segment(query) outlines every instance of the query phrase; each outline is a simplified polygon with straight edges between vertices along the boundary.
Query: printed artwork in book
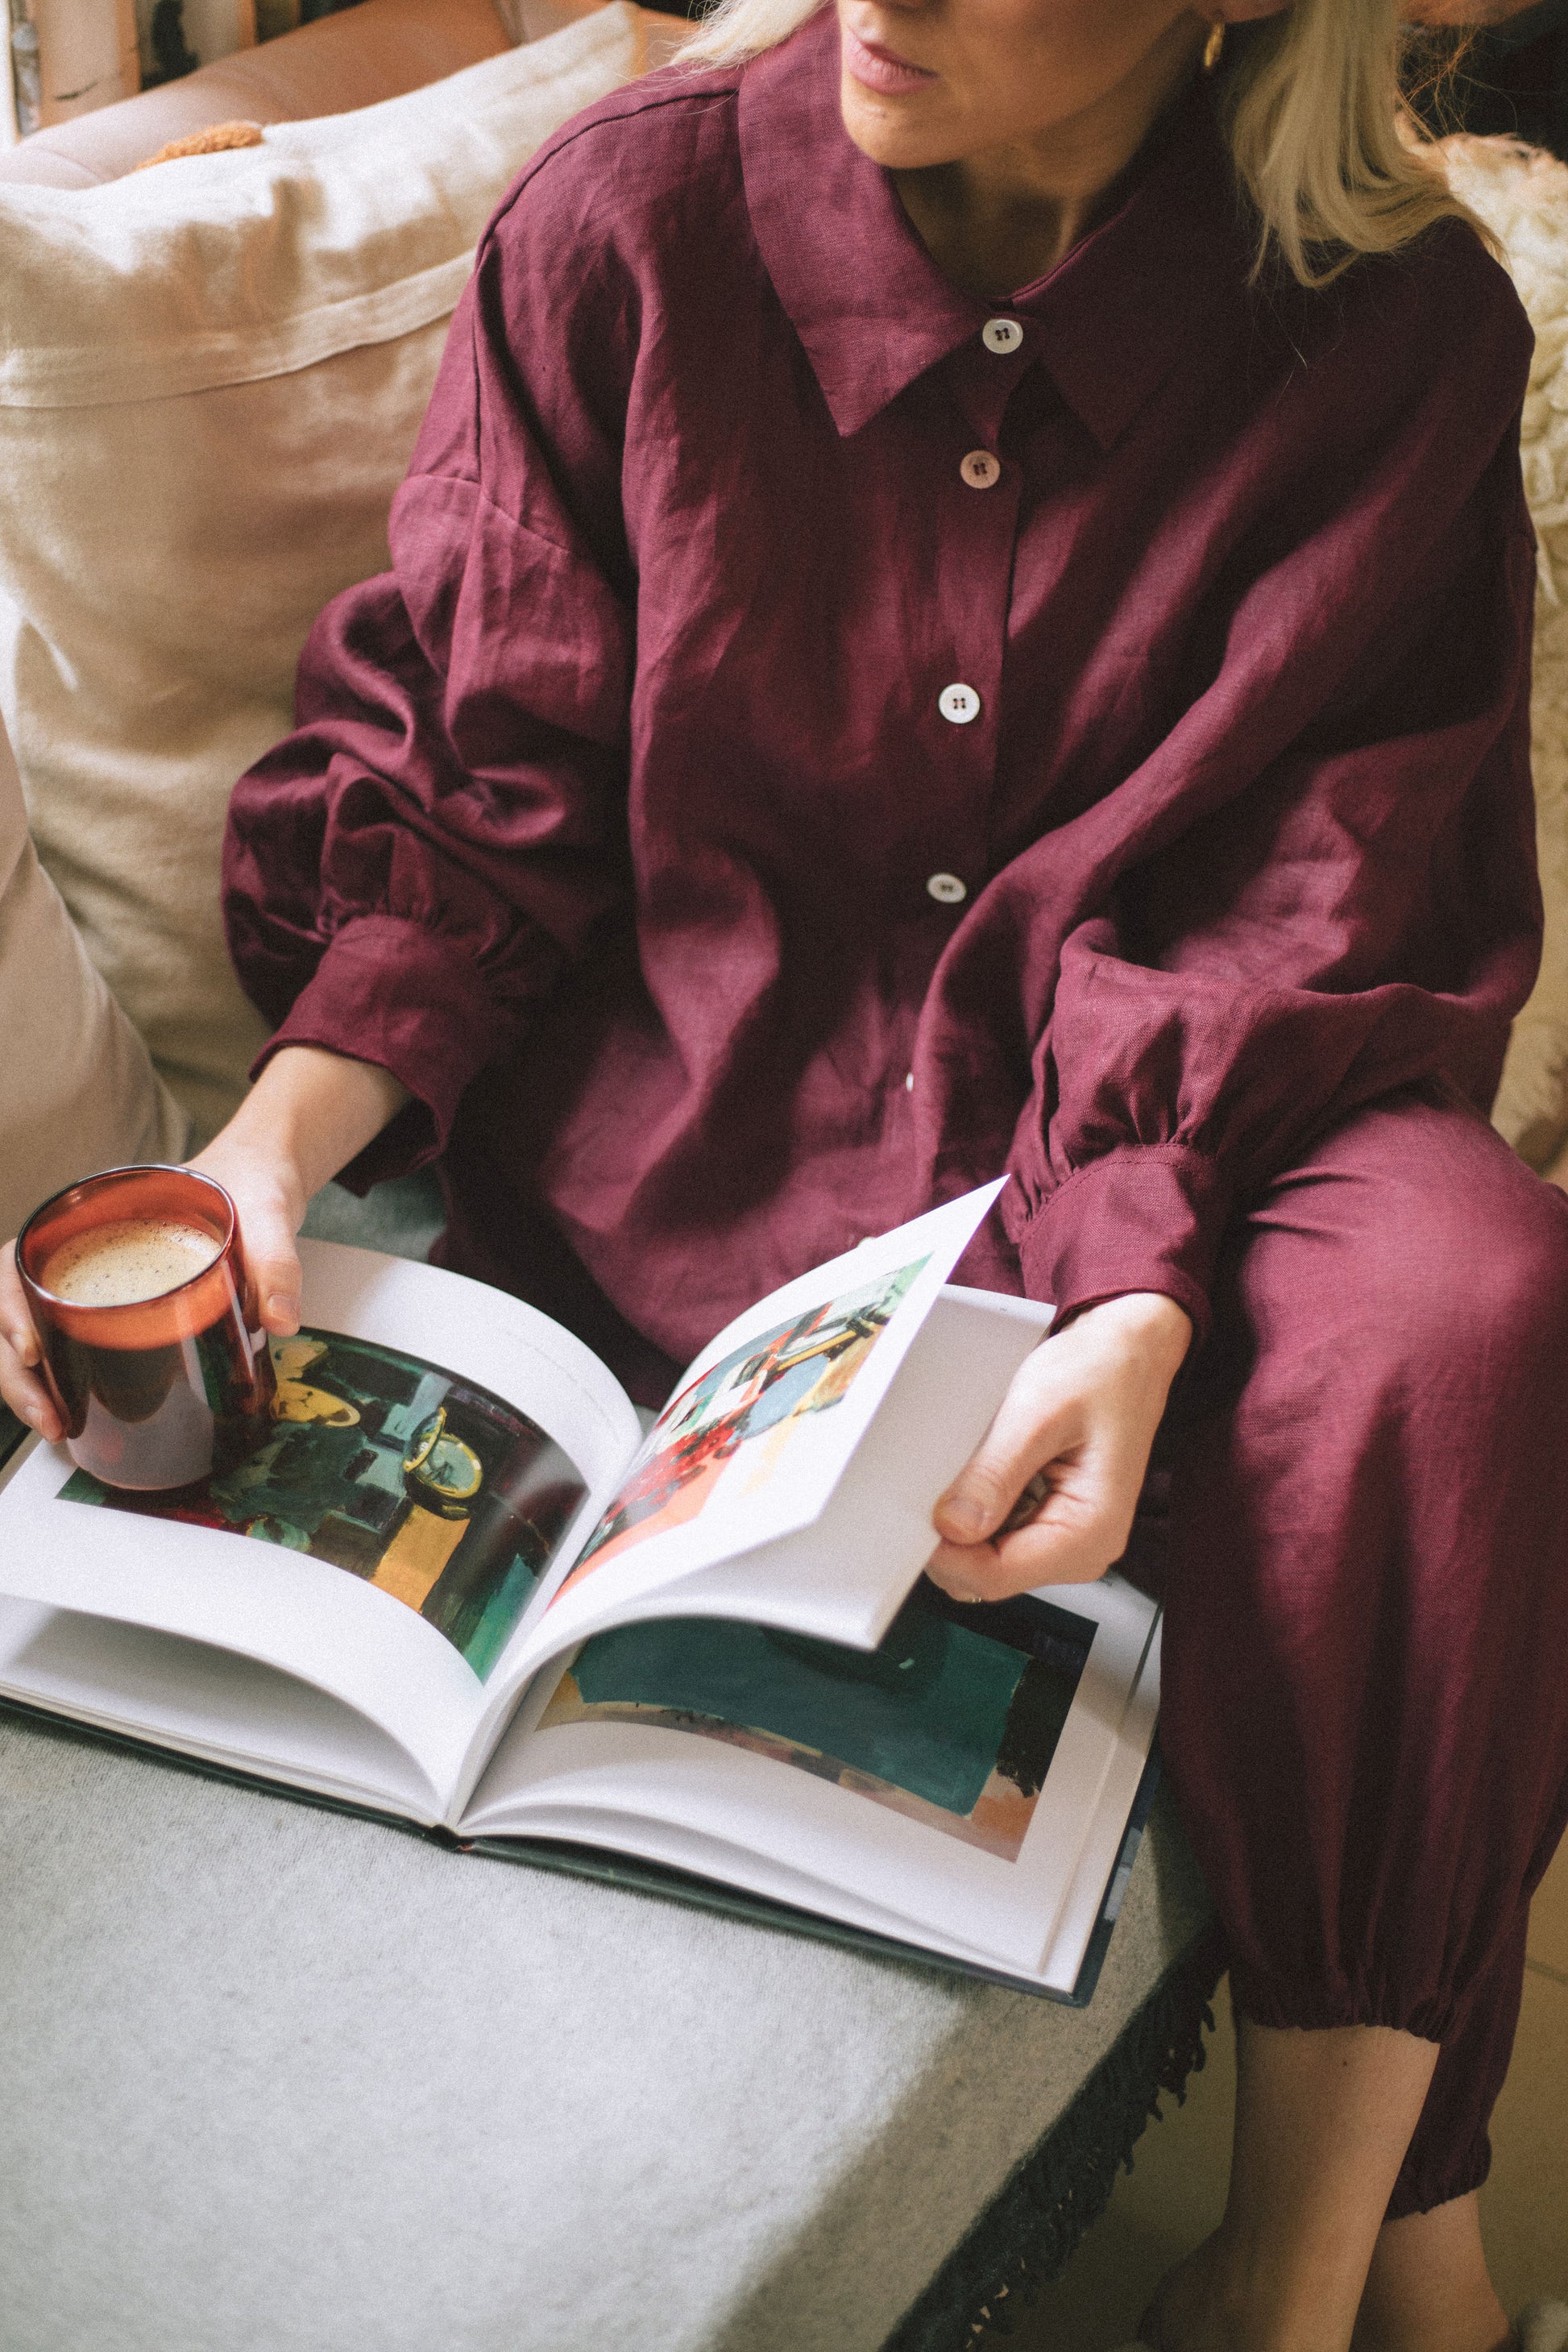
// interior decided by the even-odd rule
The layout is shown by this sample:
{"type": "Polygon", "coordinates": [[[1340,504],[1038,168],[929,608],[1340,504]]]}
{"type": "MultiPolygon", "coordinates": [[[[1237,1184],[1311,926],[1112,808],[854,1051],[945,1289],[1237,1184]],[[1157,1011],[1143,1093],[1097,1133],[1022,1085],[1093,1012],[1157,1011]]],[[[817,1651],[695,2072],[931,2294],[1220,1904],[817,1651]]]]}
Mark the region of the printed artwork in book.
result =
{"type": "Polygon", "coordinates": [[[499,1657],[587,1489],[575,1464],[536,1423],[485,1389],[404,1352],[338,1333],[309,1331],[271,1345],[279,1385],[269,1438],[237,1466],[167,1495],[111,1490],[79,1469],[59,1488],[59,1499],[214,1528],[287,1547],[358,1576],[412,1607],[449,1640],[483,1681],[499,1657]]]}
{"type": "Polygon", "coordinates": [[[744,1492],[753,1494],[776,1475],[805,1417],[824,1412],[843,1401],[900,1304],[928,1261],[923,1257],[762,1332],[709,1367],[668,1403],[639,1454],[630,1476],[605,1514],[562,1591],[589,1571],[650,1537],[698,1518],[732,1463],[744,1455],[744,1492]]]}
{"type": "Polygon", "coordinates": [[[539,1727],[617,1721],[695,1734],[786,1763],[1010,1862],[1021,1850],[1095,1635],[1093,1622],[1030,1596],[984,1610],[963,1612],[924,1584],[915,1591],[876,1653],[866,1654],[748,1623],[708,1619],[652,1621],[600,1633],[585,1644],[553,1694],[539,1727]]]}

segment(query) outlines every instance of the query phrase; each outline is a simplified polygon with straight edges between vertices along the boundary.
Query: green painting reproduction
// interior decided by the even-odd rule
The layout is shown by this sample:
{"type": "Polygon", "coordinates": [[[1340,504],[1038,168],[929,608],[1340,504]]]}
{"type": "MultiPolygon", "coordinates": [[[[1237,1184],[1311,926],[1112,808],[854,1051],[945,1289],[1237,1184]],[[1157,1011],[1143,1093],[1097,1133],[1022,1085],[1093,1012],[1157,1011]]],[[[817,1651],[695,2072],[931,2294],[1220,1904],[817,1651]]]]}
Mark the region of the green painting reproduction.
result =
{"type": "Polygon", "coordinates": [[[734,1459],[745,1453],[748,1493],[775,1475],[803,1423],[842,1402],[899,1306],[928,1262],[924,1256],[757,1334],[709,1367],[665,1406],[624,1486],[615,1498],[560,1591],[646,1538],[697,1518],[734,1459]]]}
{"type": "Polygon", "coordinates": [[[271,1345],[278,1382],[271,1433],[239,1465],[167,1495],[111,1490],[78,1469],[60,1489],[60,1499],[213,1528],[286,1547],[361,1578],[415,1609],[458,1649],[481,1681],[489,1675],[585,1494],[585,1482],[567,1454],[535,1423],[489,1391],[407,1354],[342,1334],[309,1330],[271,1345]]]}
{"type": "Polygon", "coordinates": [[[790,1765],[1011,1863],[1022,1848],[1095,1635],[1094,1622],[1031,1595],[983,1610],[985,1626],[922,1582],[876,1651],[867,1654],[750,1624],[706,1618],[647,1622],[599,1634],[584,1645],[552,1696],[539,1728],[614,1722],[693,1734],[790,1765]]]}

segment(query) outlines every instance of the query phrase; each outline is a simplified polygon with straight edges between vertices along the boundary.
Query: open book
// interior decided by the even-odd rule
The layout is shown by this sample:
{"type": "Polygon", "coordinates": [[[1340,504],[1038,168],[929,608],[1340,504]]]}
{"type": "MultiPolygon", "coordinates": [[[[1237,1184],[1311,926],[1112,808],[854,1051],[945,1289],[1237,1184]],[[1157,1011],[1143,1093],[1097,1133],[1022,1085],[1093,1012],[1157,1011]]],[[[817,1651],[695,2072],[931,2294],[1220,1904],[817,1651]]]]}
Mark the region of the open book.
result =
{"type": "Polygon", "coordinates": [[[0,1698],[326,1801],[372,1811],[489,1851],[643,1880],[727,1907],[780,1906],[807,1929],[878,1939],[1063,1999],[1087,1999],[1137,1836],[1157,1701],[1158,1612],[1117,1576],[992,1607],[953,1604],[922,1579],[935,1501],[983,1434],[1014,1372],[1050,1324],[1050,1309],[946,1281],[997,1186],[946,1205],[785,1286],[723,1331],[688,1370],[652,1430],[587,1348],[513,1297],[447,1272],[335,1244],[304,1243],[306,1328],[273,1348],[279,1385],[271,1435],[237,1468],[169,1496],[110,1491],[34,1437],[0,1471],[0,1698]]]}

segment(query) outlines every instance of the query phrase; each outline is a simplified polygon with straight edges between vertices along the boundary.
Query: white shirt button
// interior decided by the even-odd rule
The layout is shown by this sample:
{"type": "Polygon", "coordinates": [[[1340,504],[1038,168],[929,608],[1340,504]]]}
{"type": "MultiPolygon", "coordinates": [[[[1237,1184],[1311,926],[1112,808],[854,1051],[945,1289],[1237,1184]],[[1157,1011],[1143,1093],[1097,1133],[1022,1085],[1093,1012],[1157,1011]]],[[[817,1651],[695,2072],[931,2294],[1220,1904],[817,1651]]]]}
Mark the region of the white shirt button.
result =
{"type": "Polygon", "coordinates": [[[980,698],[973,688],[962,683],[954,683],[943,689],[938,699],[939,711],[947,720],[956,725],[965,725],[973,721],[979,714],[981,707],[980,698]]]}
{"type": "Polygon", "coordinates": [[[1023,338],[1023,328],[1019,320],[1005,318],[994,318],[985,323],[982,331],[982,340],[986,349],[994,354],[1005,355],[1015,352],[1020,347],[1023,338]]]}
{"type": "Polygon", "coordinates": [[[914,1087],[914,1075],[912,1070],[906,1075],[904,1084],[906,1091],[912,1093],[914,1087]]]}
{"type": "Polygon", "coordinates": [[[968,453],[961,462],[960,472],[964,483],[977,489],[984,489],[994,486],[1001,478],[1002,467],[998,458],[988,450],[976,449],[968,453]]]}
{"type": "MultiPolygon", "coordinates": [[[[934,900],[945,905],[955,905],[964,900],[968,895],[966,884],[959,877],[950,873],[940,872],[929,877],[926,886],[928,893],[934,900]]],[[[912,1073],[910,1081],[912,1087],[912,1073]]]]}

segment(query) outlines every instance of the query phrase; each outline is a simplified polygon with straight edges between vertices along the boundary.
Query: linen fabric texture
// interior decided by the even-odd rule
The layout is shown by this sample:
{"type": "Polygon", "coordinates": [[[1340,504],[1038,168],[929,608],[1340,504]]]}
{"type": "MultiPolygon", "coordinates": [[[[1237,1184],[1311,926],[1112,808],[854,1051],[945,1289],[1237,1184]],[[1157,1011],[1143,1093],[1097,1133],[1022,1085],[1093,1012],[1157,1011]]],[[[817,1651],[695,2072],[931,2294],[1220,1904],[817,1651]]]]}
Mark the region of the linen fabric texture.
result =
{"type": "Polygon", "coordinates": [[[0,547],[0,709],[12,734],[38,852],[100,969],[202,1132],[228,1115],[267,1029],[235,982],[223,940],[216,884],[224,815],[234,778],[290,726],[295,667],[309,624],[331,594],[386,563],[385,512],[412,446],[478,237],[507,179],[557,124],[638,69],[639,12],[616,4],[543,40],[360,113],[269,128],[259,149],[170,163],[98,190],[0,186],[0,470],[8,487],[0,547]]]}
{"type": "Polygon", "coordinates": [[[655,79],[588,111],[535,159],[487,236],[392,528],[394,571],[328,609],[301,666],[298,730],[237,789],[226,863],[229,936],[246,984],[279,1034],[384,1063],[415,1099],[358,1166],[361,1181],[446,1149],[449,1263],[521,1289],[612,1357],[644,1393],[769,1285],[1005,1166],[1014,1181],[960,1276],[1077,1307],[1136,1288],[1175,1297],[1209,1339],[1184,1386],[1141,1535],[1168,1607],[1165,1753],[1228,1936],[1243,2010],[1271,2023],[1383,2022],[1443,2041],[1445,2057],[1393,2208],[1420,2210],[1475,2184],[1518,1999],[1522,1906],[1563,1824],[1568,1705],[1555,1665],[1568,1643],[1568,1397],[1553,1366],[1568,1292],[1568,1203],[1521,1167],[1484,1118],[1540,952],[1527,708],[1534,557],[1517,450],[1531,338],[1507,278],[1458,224],[1318,295],[1249,281],[1250,247],[1205,88],[1176,112],[1120,210],[1041,284],[987,306],[943,279],[838,115],[836,26],[825,16],[742,72],[655,79]]]}
{"type": "Polygon", "coordinates": [[[28,836],[20,781],[5,730],[0,726],[0,1003],[5,1009],[5,1046],[0,1066],[0,1234],[12,1234],[38,1202],[89,1170],[126,1161],[178,1160],[185,1146],[184,1117],[155,1076],[145,1048],[95,969],[54,886],[43,870],[28,836]]]}
{"type": "Polygon", "coordinates": [[[527,1290],[592,1277],[566,1315],[614,1349],[619,1320],[674,1366],[773,1283],[1007,1166],[1007,1217],[965,1261],[967,1276],[1076,1307],[1127,1288],[1168,1291],[1204,1326],[1209,1276],[1228,1214],[1316,1129],[1394,1087],[1441,1070],[1484,1109],[1540,954],[1527,721],[1533,554],[1516,447],[1531,335],[1506,277],[1458,224],[1321,298],[1247,289],[1250,247],[1206,94],[1197,89],[1123,207],[1047,280],[999,306],[1024,329],[1015,350],[985,346],[990,308],[944,279],[838,116],[835,26],[826,15],[743,73],[656,75],[572,123],[530,166],[488,235],[392,524],[395,571],[335,602],[313,632],[300,675],[300,730],[237,787],[226,858],[229,937],[248,992],[289,1038],[384,1061],[418,1100],[359,1171],[383,1174],[446,1145],[454,1264],[527,1290]],[[977,445],[1002,457],[1002,480],[976,490],[960,467],[977,445]],[[980,700],[963,727],[939,708],[954,682],[980,700]]]}
{"type": "Polygon", "coordinates": [[[1440,1081],[1369,1104],[1315,1140],[1233,1220],[1219,1254],[1212,1341],[1177,1381],[1139,1533],[1144,1581],[1165,1601],[1160,1740],[1186,1826],[1225,1923],[1237,2010],[1268,2027],[1392,2024],[1440,2044],[1436,2070],[1390,2203],[1391,2217],[1428,2210],[1482,2184],[1491,2163],[1487,2123],[1507,2072],[1521,1995],[1530,1900],[1568,1823],[1568,1389],[1561,1361],[1568,1313],[1568,1199],[1528,1171],[1478,1113],[1440,1081]]]}

